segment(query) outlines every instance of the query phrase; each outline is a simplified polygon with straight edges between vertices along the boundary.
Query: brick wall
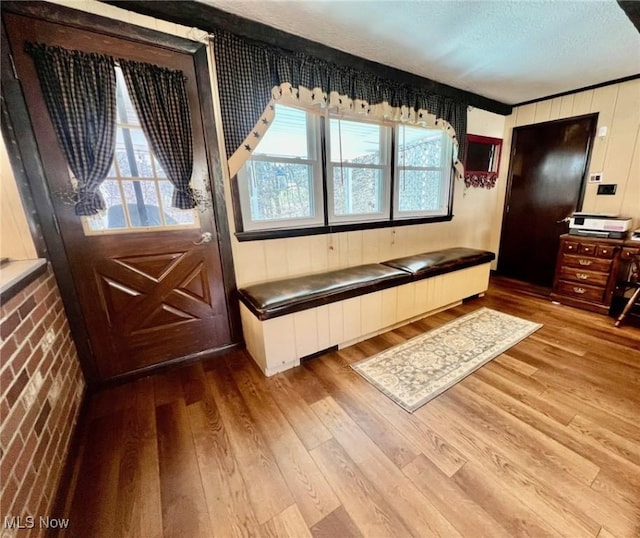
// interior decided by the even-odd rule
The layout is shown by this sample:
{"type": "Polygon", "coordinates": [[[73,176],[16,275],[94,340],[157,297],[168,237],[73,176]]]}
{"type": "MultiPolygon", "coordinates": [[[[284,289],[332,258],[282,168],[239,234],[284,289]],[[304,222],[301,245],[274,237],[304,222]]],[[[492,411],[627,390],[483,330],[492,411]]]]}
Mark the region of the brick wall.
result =
{"type": "Polygon", "coordinates": [[[1,420],[0,435],[0,533],[1,537],[27,534],[35,536],[44,534],[37,524],[39,516],[49,516],[65,460],[85,385],[75,348],[54,276],[50,269],[0,307],[0,416],[1,420]],[[6,529],[5,516],[36,517],[36,526],[28,532],[6,529]]]}

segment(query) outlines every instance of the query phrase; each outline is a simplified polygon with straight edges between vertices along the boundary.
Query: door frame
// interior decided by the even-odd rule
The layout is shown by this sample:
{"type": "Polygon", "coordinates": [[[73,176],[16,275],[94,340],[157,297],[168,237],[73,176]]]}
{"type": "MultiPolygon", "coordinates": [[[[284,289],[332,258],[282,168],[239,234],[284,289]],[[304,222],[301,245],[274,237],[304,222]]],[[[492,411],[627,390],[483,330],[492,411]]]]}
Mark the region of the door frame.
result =
{"type": "MultiPolygon", "coordinates": [[[[64,244],[57,225],[52,200],[21,85],[14,70],[3,19],[1,29],[1,88],[2,100],[0,124],[12,167],[39,256],[48,258],[55,274],[84,376],[89,386],[100,382],[84,318],[81,311],[64,244]]],[[[0,4],[2,13],[9,12],[81,29],[90,29],[96,32],[193,55],[203,128],[214,214],[232,345],[222,350],[241,346],[242,332],[236,286],[224,190],[224,182],[214,114],[206,44],[121,22],[117,20],[45,2],[4,1],[0,4]]],[[[168,361],[133,373],[134,376],[152,369],[162,368],[177,361],[168,361]]],[[[181,357],[178,361],[200,358],[202,353],[192,357],[181,357]]]]}
{"type": "Polygon", "coordinates": [[[499,247],[498,248],[498,257],[496,265],[496,273],[500,275],[500,255],[502,251],[504,236],[508,213],[507,209],[510,202],[512,187],[513,158],[516,146],[518,133],[522,130],[526,128],[548,125],[564,122],[580,120],[589,118],[594,119],[593,128],[587,146],[585,164],[582,175],[582,179],[578,196],[576,211],[581,211],[584,199],[586,188],[586,178],[589,170],[595,136],[597,131],[599,112],[574,116],[542,122],[534,123],[519,126],[512,128],[512,137],[509,155],[509,163],[507,175],[507,181],[502,216],[499,247]]]}

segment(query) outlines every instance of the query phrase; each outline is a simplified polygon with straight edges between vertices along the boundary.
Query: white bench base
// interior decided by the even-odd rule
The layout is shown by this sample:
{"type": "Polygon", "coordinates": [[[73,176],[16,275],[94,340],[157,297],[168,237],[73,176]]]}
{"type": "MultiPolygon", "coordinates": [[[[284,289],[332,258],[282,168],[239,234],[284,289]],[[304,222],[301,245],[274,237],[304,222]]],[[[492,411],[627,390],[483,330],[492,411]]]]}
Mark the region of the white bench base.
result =
{"type": "Polygon", "coordinates": [[[459,304],[465,298],[485,292],[488,287],[490,263],[486,263],[337,302],[262,321],[255,317],[244,304],[240,303],[241,318],[247,350],[267,377],[299,365],[301,358],[335,346],[342,348],[459,304]]]}

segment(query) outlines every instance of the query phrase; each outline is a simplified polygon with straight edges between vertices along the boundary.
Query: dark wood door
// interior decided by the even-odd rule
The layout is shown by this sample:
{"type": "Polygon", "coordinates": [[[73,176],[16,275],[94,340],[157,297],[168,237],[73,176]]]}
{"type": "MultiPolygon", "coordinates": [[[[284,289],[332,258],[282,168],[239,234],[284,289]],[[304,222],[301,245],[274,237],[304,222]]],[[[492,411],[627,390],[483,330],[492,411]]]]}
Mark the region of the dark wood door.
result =
{"type": "Polygon", "coordinates": [[[193,55],[41,20],[5,13],[3,17],[18,77],[21,82],[65,248],[89,336],[99,376],[103,380],[161,363],[220,349],[232,342],[215,218],[211,204],[205,204],[205,209],[184,211],[172,208],[170,202],[172,187],[151,153],[126,91],[125,81],[118,85],[118,139],[113,167],[101,188],[108,205],[107,214],[90,219],[77,217],[67,195],[70,175],[65,158],[58,144],[31,58],[24,53],[24,42],[32,41],[141,61],[182,71],[186,77],[194,143],[193,178],[199,181],[204,193],[210,183],[193,55]]]}
{"type": "Polygon", "coordinates": [[[560,234],[567,233],[567,224],[560,221],[580,208],[585,176],[597,119],[596,115],[582,117],[514,128],[508,187],[498,263],[498,272],[505,276],[547,287],[552,285],[560,234]]]}

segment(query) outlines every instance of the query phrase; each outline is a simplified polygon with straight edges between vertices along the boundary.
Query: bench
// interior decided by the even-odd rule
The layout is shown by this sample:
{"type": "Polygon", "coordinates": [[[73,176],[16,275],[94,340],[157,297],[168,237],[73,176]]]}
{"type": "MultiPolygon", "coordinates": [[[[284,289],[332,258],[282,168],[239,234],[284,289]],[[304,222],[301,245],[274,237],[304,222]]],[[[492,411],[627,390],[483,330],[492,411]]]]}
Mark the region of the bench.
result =
{"type": "Polygon", "coordinates": [[[343,347],[459,303],[465,298],[482,293],[487,289],[491,261],[496,258],[492,252],[466,248],[452,248],[379,262],[321,273],[250,285],[239,290],[241,316],[247,349],[266,375],[271,375],[298,365],[301,359],[332,348],[343,347]]]}

